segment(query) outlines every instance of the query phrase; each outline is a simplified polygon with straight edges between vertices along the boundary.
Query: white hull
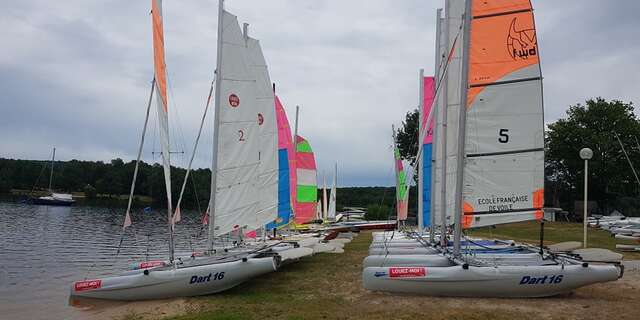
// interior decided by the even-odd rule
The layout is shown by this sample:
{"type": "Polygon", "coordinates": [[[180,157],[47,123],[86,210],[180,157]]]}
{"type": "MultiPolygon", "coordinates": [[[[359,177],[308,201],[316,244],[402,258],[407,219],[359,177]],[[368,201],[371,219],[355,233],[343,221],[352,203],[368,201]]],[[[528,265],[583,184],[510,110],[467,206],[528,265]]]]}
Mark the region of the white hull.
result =
{"type": "Polygon", "coordinates": [[[518,266],[479,267],[469,266],[466,270],[460,265],[447,267],[369,267],[363,270],[363,283],[366,290],[421,294],[436,296],[475,297],[538,297],[551,296],[569,292],[580,287],[601,282],[614,281],[619,277],[621,272],[619,268],[613,265],[590,265],[586,266],[578,265],[518,266]]]}
{"type": "MultiPolygon", "coordinates": [[[[432,254],[430,255],[370,255],[363,260],[363,268],[371,267],[394,266],[415,267],[413,266],[442,267],[453,266],[454,264],[449,258],[441,254],[432,254]]],[[[484,253],[472,255],[475,259],[480,260],[489,264],[499,264],[518,265],[522,266],[529,265],[541,265],[545,263],[540,254],[532,252],[526,252],[522,253],[484,253]]]]}
{"type": "Polygon", "coordinates": [[[244,282],[253,277],[275,271],[278,267],[279,259],[278,255],[260,258],[251,258],[222,262],[175,268],[170,267],[129,272],[123,275],[75,282],[71,288],[71,297],[77,297],[116,300],[141,300],[158,299],[183,296],[194,296],[211,294],[227,290],[244,282]]]}
{"type": "Polygon", "coordinates": [[[404,248],[369,248],[369,255],[412,255],[421,254],[425,255],[432,254],[436,254],[440,252],[438,249],[431,247],[408,247],[404,248]]]}

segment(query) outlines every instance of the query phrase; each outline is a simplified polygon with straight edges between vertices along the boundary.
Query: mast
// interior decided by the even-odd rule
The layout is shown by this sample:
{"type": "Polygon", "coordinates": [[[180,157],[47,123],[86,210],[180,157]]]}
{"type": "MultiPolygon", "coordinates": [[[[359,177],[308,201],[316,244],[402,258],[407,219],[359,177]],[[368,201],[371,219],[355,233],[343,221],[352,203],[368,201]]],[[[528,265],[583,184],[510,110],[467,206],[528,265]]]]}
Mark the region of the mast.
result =
{"type": "Polygon", "coordinates": [[[211,180],[209,209],[208,238],[207,247],[209,252],[213,250],[213,240],[215,236],[215,206],[217,171],[217,156],[220,121],[221,103],[220,91],[221,85],[220,72],[222,64],[222,45],[223,23],[224,0],[219,0],[218,10],[217,55],[215,78],[214,114],[214,126],[212,150],[211,180]]]}
{"type": "MultiPolygon", "coordinates": [[[[441,247],[446,250],[447,246],[447,223],[446,219],[447,205],[446,190],[447,186],[447,157],[448,105],[448,96],[449,92],[448,79],[449,70],[448,67],[449,61],[448,61],[444,68],[440,86],[441,86],[440,92],[443,92],[442,101],[440,110],[442,119],[441,128],[442,151],[440,152],[441,156],[440,163],[441,161],[440,174],[441,178],[440,185],[440,200],[441,230],[440,240],[441,247]]],[[[443,33],[445,40],[444,52],[448,52],[454,49],[450,47],[450,23],[449,19],[450,15],[450,4],[447,0],[445,3],[445,16],[443,33]]],[[[444,55],[441,59],[445,59],[444,55]]]]}
{"type": "MultiPolygon", "coordinates": [[[[424,199],[423,190],[423,162],[424,158],[420,155],[417,156],[418,162],[418,192],[418,230],[421,235],[424,230],[424,218],[423,197],[424,199]]],[[[418,137],[418,147],[423,143],[423,134],[420,132],[423,126],[424,98],[424,69],[420,69],[419,74],[419,114],[418,137]]],[[[428,130],[428,123],[426,128],[428,130]]],[[[417,149],[422,150],[420,147],[417,149]]]]}
{"type": "MultiPolygon", "coordinates": [[[[299,112],[300,106],[296,104],[295,120],[294,125],[293,148],[294,170],[293,174],[297,176],[297,170],[298,166],[297,161],[297,146],[298,128],[299,112]]],[[[295,188],[296,192],[296,197],[293,199],[292,218],[295,219],[297,207],[297,180],[295,185],[290,187],[295,188]]],[[[294,221],[295,225],[295,220],[290,219],[290,221],[294,221]]]]}
{"type": "Polygon", "coordinates": [[[466,124],[468,87],[469,59],[470,32],[471,24],[471,10],[472,0],[465,0],[465,10],[463,16],[462,32],[463,32],[462,62],[461,85],[458,127],[458,135],[456,173],[456,177],[454,215],[454,244],[453,253],[455,257],[460,254],[460,241],[462,229],[461,222],[463,206],[462,207],[463,197],[462,192],[464,179],[465,147],[466,124]]]}
{"type": "Polygon", "coordinates": [[[52,183],[54,167],[55,157],[56,148],[54,146],[53,150],[51,164],[51,168],[50,175],[49,184],[48,188],[49,192],[52,192],[52,183]]]}
{"type": "Polygon", "coordinates": [[[322,216],[323,220],[326,220],[327,218],[328,209],[327,206],[327,196],[326,179],[326,175],[323,171],[323,192],[322,211],[322,216]]]}
{"type": "MultiPolygon", "coordinates": [[[[433,128],[432,150],[431,165],[430,198],[430,231],[429,238],[431,243],[434,243],[435,239],[435,202],[436,192],[434,187],[436,178],[436,166],[437,144],[438,132],[437,134],[438,111],[442,106],[439,105],[437,96],[436,96],[433,103],[435,115],[432,128],[433,128]]],[[[436,45],[434,66],[435,66],[434,73],[435,87],[438,88],[439,84],[440,62],[442,61],[441,54],[441,35],[442,21],[441,17],[442,13],[442,8],[437,9],[436,24],[436,45]]]]}

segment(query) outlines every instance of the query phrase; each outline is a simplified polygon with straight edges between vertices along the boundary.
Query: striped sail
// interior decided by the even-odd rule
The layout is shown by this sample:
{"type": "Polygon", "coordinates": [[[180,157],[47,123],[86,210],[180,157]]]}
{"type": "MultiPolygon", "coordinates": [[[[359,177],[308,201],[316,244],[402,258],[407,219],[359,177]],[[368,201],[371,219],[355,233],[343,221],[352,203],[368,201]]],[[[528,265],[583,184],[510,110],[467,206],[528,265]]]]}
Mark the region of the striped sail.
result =
{"type": "Polygon", "coordinates": [[[537,219],[543,218],[544,186],[544,149],[542,84],[537,41],[532,7],[529,0],[494,0],[490,1],[472,1],[472,10],[469,43],[467,99],[466,103],[465,152],[462,227],[466,228],[537,219]]]}
{"type": "Polygon", "coordinates": [[[421,170],[422,188],[420,191],[422,194],[422,211],[421,228],[429,227],[431,220],[432,182],[432,171],[433,150],[432,146],[434,121],[432,120],[428,125],[426,122],[435,98],[435,82],[434,77],[423,77],[421,80],[422,100],[421,102],[422,110],[420,111],[422,119],[421,123],[422,141],[422,152],[421,159],[422,163],[421,170]]]}
{"type": "Polygon", "coordinates": [[[399,149],[396,145],[394,148],[395,174],[396,172],[396,212],[398,221],[403,221],[407,219],[408,211],[408,198],[407,177],[404,168],[399,149]]]}
{"type": "MultiPolygon", "coordinates": [[[[170,158],[170,145],[169,134],[168,111],[167,81],[164,48],[163,21],[162,14],[162,0],[152,0],[152,18],[153,40],[154,64],[155,85],[157,112],[159,124],[161,152],[163,167],[168,210],[168,219],[171,230],[172,228],[172,210],[170,158]]],[[[170,236],[170,254],[172,259],[173,251],[172,236],[170,236]]]]}
{"type": "Polygon", "coordinates": [[[297,186],[295,210],[295,222],[301,224],[313,220],[316,213],[317,203],[317,181],[315,157],[308,141],[300,136],[296,136],[296,166],[297,186]]]}
{"type": "MultiPolygon", "coordinates": [[[[260,145],[261,140],[259,124],[257,92],[257,82],[252,67],[252,62],[248,50],[248,38],[243,34],[235,16],[223,10],[221,14],[220,46],[218,59],[216,103],[216,122],[218,139],[214,143],[215,165],[214,169],[215,177],[212,181],[215,200],[213,210],[210,236],[225,234],[238,229],[253,226],[256,222],[256,214],[261,206],[259,179],[261,150],[260,145]]],[[[275,122],[275,119],[264,119],[275,122]]]]}
{"type": "Polygon", "coordinates": [[[294,156],[291,131],[287,116],[280,99],[276,96],[275,99],[275,106],[278,131],[278,170],[279,174],[278,183],[278,212],[276,220],[267,225],[267,229],[271,229],[283,226],[289,223],[292,212],[292,201],[295,189],[290,186],[295,185],[294,174],[291,174],[294,163],[294,156]]]}
{"type": "Polygon", "coordinates": [[[258,163],[257,184],[259,201],[254,223],[249,223],[249,227],[255,229],[264,227],[268,223],[274,221],[278,214],[278,180],[279,176],[278,161],[278,129],[275,109],[274,105],[275,97],[266,62],[259,41],[248,37],[247,44],[251,71],[256,82],[256,101],[254,119],[258,125],[258,163]]]}

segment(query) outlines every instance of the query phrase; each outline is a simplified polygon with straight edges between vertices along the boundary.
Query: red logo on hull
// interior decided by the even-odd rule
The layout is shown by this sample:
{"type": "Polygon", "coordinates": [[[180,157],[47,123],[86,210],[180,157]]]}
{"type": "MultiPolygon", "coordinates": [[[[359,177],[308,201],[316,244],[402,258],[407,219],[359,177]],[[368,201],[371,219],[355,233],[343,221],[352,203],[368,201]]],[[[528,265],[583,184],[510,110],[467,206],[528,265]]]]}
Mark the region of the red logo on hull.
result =
{"type": "Polygon", "coordinates": [[[426,268],[420,267],[396,267],[392,268],[389,268],[389,277],[394,278],[412,277],[416,277],[425,276],[426,274],[426,268]]]}
{"type": "Polygon", "coordinates": [[[89,290],[101,288],[101,280],[87,280],[85,281],[80,281],[75,283],[74,288],[76,292],[89,290]]]}
{"type": "Polygon", "coordinates": [[[141,262],[139,266],[142,269],[150,268],[164,265],[164,262],[162,261],[149,261],[145,262],[141,262]]]}

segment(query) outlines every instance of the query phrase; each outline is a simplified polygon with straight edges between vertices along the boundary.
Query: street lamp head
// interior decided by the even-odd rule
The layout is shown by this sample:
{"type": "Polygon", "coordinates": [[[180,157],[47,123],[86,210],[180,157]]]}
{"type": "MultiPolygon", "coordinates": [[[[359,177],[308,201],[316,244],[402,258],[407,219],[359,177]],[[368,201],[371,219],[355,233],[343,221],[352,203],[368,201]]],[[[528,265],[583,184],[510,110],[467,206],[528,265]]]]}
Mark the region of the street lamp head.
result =
{"type": "Polygon", "coordinates": [[[582,148],[579,153],[581,158],[584,160],[590,160],[593,156],[593,151],[589,148],[582,148]]]}

